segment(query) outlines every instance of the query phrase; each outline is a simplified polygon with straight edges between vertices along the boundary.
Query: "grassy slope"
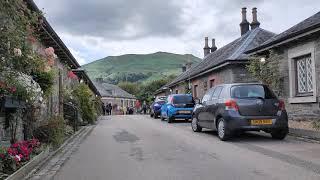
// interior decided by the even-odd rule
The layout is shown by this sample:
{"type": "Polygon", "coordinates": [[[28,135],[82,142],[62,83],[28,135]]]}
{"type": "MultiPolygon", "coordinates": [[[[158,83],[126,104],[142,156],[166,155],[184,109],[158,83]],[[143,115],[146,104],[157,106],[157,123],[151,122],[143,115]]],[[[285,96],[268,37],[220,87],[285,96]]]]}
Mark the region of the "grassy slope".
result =
{"type": "Polygon", "coordinates": [[[100,77],[105,78],[107,77],[112,78],[118,75],[116,73],[138,73],[149,74],[149,77],[143,80],[144,81],[152,80],[162,78],[159,76],[164,75],[177,74],[181,73],[181,65],[189,61],[195,63],[201,60],[193,55],[183,55],[161,52],[152,54],[140,55],[131,54],[119,56],[111,56],[92,62],[81,67],[86,69],[91,79],[94,79],[100,77]]]}

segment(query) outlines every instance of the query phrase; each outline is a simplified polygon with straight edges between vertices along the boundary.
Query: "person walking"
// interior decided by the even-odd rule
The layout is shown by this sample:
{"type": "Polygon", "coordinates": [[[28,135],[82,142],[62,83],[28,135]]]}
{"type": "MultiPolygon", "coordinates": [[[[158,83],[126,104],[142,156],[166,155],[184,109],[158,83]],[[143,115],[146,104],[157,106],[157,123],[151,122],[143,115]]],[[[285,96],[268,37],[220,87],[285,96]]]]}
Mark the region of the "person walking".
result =
{"type": "Polygon", "coordinates": [[[143,109],[143,113],[146,114],[147,112],[147,105],[145,101],[142,108],[143,109]]]}

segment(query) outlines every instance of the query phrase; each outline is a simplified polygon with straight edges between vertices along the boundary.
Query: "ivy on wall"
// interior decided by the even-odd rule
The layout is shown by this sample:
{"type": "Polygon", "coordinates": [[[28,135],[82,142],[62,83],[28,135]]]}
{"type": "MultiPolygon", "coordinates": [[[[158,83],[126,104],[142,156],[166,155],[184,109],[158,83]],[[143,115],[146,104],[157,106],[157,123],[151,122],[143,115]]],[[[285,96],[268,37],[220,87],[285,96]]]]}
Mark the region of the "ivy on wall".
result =
{"type": "Polygon", "coordinates": [[[281,58],[275,51],[271,50],[270,49],[267,56],[252,56],[250,61],[246,68],[250,72],[253,77],[262,82],[262,83],[267,85],[276,92],[277,95],[281,95],[282,81],[282,80],[279,68],[279,62],[281,58]]]}

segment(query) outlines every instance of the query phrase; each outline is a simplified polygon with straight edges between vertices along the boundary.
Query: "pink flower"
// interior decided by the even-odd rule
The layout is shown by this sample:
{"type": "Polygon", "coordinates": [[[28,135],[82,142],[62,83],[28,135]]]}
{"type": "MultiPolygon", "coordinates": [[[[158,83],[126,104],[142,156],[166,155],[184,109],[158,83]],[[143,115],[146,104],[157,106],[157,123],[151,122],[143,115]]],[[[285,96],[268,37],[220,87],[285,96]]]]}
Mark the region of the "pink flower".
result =
{"type": "Polygon", "coordinates": [[[75,75],[73,71],[69,71],[67,76],[71,79],[77,79],[78,78],[77,75],[75,75]]]}
{"type": "Polygon", "coordinates": [[[55,56],[54,49],[55,48],[50,47],[48,48],[46,48],[45,51],[45,55],[48,57],[54,57],[55,56]]]}

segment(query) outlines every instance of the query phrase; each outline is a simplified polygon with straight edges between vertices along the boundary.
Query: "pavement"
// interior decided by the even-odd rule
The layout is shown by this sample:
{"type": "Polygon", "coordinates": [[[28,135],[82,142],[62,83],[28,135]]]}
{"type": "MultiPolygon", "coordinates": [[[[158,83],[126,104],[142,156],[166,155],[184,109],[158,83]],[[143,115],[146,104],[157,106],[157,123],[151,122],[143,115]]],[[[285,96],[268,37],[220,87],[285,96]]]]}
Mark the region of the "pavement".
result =
{"type": "Polygon", "coordinates": [[[270,134],[260,133],[247,133],[230,141],[224,142],[220,141],[215,132],[209,130],[197,134],[191,130],[190,123],[183,121],[176,122],[172,124],[142,115],[131,115],[127,116],[113,116],[103,117],[93,131],[82,141],[78,142],[77,150],[73,150],[63,164],[50,179],[63,180],[199,180],[248,180],[253,179],[280,180],[320,180],[320,144],[300,140],[289,136],[283,141],[271,139],[270,134]]]}

